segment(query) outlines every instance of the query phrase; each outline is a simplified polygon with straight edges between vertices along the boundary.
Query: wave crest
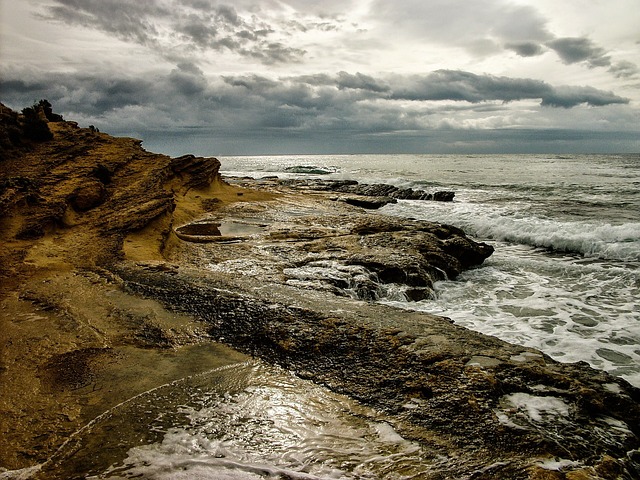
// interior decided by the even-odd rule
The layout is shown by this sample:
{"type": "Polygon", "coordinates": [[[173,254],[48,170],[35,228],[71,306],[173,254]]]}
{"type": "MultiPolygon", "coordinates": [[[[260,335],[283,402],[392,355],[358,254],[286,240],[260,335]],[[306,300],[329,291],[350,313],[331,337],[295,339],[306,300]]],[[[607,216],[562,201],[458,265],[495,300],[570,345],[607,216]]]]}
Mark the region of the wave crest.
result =
{"type": "Polygon", "coordinates": [[[579,254],[586,257],[620,261],[640,261],[640,223],[634,222],[617,225],[584,221],[566,221],[537,217],[523,212],[495,209],[477,204],[459,203],[446,208],[441,206],[419,204],[414,202],[404,202],[385,207],[387,213],[439,222],[454,225],[479,238],[515,243],[562,252],[579,254]]]}
{"type": "Polygon", "coordinates": [[[490,238],[550,249],[555,251],[577,253],[584,256],[609,260],[634,261],[640,260],[640,223],[629,223],[620,225],[602,224],[597,224],[586,222],[564,222],[535,218],[525,218],[521,219],[502,217],[485,224],[478,222],[476,234],[490,238]]]}

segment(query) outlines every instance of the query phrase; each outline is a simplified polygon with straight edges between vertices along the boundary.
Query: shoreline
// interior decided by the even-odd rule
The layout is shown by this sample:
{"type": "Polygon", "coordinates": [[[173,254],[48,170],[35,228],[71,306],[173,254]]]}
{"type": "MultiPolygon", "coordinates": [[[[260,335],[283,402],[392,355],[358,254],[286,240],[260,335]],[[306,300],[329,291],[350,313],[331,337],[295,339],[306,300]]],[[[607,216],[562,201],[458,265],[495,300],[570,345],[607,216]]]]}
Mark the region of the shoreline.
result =
{"type": "Polygon", "coordinates": [[[4,187],[2,301],[2,403],[0,467],[18,470],[46,460],[72,433],[111,406],[174,378],[255,356],[393,415],[401,432],[452,459],[446,470],[435,474],[465,475],[502,462],[487,474],[540,479],[547,472],[536,461],[569,453],[583,462],[575,471],[607,473],[606,469],[631,472],[639,458],[625,452],[639,448],[640,392],[623,381],[580,364],[560,364],[537,352],[463,329],[440,317],[399,310],[370,302],[380,287],[370,282],[369,271],[391,283],[403,282],[416,298],[429,293],[430,284],[442,269],[452,278],[491,253],[452,227],[384,218],[335,199],[335,194],[312,189],[304,192],[275,181],[232,185],[220,179],[217,160],[188,156],[173,159],[141,150],[139,140],[114,138],[66,123],[49,123],[55,141],[37,145],[14,163],[0,165],[13,178],[28,178],[32,184],[4,187]],[[511,415],[503,403],[517,393],[538,397],[560,398],[569,407],[574,425],[571,440],[551,441],[557,426],[550,422],[512,427],[498,414],[511,415]],[[225,242],[186,242],[175,233],[179,227],[208,221],[234,221],[248,229],[225,242]],[[617,446],[598,438],[603,414],[628,423],[630,433],[617,446]],[[306,268],[320,269],[342,264],[344,277],[328,281],[309,278],[306,268]],[[235,270],[203,270],[192,267],[213,248],[216,265],[235,265],[235,270]],[[102,182],[91,173],[102,166],[110,181],[102,182]],[[237,262],[244,258],[254,261],[255,274],[237,262]],[[344,295],[345,284],[356,291],[354,299],[344,295]],[[248,234],[249,224],[261,228],[248,234]]]}

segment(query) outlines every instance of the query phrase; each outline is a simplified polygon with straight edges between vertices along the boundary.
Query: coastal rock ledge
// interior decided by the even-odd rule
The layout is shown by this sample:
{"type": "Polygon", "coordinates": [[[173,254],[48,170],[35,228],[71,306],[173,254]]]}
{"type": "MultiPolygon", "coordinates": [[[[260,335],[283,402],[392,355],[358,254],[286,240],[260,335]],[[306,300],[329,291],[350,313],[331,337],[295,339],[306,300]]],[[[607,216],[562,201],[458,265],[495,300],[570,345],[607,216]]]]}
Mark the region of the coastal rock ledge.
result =
{"type": "MultiPolygon", "coordinates": [[[[455,279],[463,270],[477,266],[493,253],[492,246],[474,241],[454,226],[388,217],[336,199],[336,191],[269,180],[221,179],[218,160],[187,155],[174,159],[144,151],[139,140],[113,137],[56,117],[41,119],[50,135],[30,138],[20,115],[0,105],[0,355],[0,478],[83,478],[104,473],[115,461],[98,436],[83,441],[82,428],[138,395],[178,380],[252,357],[276,365],[381,412],[399,434],[423,446],[430,468],[420,479],[640,479],[640,389],[585,364],[562,364],[535,350],[514,345],[454,325],[449,319],[390,306],[392,300],[417,301],[433,296],[434,281],[455,279]]],[[[125,454],[128,439],[117,437],[125,454]]]]}

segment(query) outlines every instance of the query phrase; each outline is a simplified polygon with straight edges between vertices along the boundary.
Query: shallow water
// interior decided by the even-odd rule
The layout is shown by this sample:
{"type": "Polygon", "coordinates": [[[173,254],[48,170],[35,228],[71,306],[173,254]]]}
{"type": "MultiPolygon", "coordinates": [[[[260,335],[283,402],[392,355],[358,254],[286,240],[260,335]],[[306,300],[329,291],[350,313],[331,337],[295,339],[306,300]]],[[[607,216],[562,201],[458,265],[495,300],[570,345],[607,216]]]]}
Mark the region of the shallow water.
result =
{"type": "Polygon", "coordinates": [[[420,477],[433,463],[433,455],[399,435],[384,416],[349,399],[275,368],[252,361],[220,368],[173,382],[137,396],[106,412],[76,434],[41,470],[50,478],[70,478],[81,473],[89,478],[172,478],[243,479],[263,478],[312,479],[407,479],[420,477]]]}

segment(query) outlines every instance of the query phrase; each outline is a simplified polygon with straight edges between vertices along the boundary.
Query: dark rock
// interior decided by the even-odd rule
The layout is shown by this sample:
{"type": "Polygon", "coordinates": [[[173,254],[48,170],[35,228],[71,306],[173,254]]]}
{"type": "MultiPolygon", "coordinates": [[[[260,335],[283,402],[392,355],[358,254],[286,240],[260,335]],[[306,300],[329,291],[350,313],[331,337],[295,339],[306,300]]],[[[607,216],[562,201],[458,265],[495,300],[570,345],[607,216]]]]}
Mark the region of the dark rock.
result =
{"type": "Polygon", "coordinates": [[[434,298],[433,291],[429,288],[412,288],[405,291],[406,301],[417,302],[427,299],[434,298]]]}
{"type": "Polygon", "coordinates": [[[380,197],[391,196],[396,190],[397,192],[397,188],[391,185],[383,184],[359,184],[355,185],[342,187],[336,190],[342,192],[349,193],[366,196],[376,196],[380,197]]]}
{"type": "Polygon", "coordinates": [[[433,200],[436,201],[448,202],[453,201],[453,199],[455,195],[455,193],[451,191],[438,191],[433,194],[433,200]]]}
{"type": "Polygon", "coordinates": [[[392,203],[396,203],[398,201],[392,197],[382,196],[351,196],[349,197],[343,197],[339,198],[339,200],[351,205],[367,209],[378,209],[385,205],[392,203]]]}
{"type": "Polygon", "coordinates": [[[75,190],[71,195],[69,200],[72,206],[76,211],[85,212],[103,203],[106,197],[107,192],[104,184],[97,180],[93,181],[89,180],[75,190]]]}
{"type": "Polygon", "coordinates": [[[414,190],[410,188],[401,188],[387,184],[361,184],[354,180],[297,179],[280,182],[284,185],[300,188],[302,187],[319,191],[331,191],[368,197],[389,197],[398,200],[432,200],[448,202],[453,200],[455,193],[450,191],[439,191],[432,194],[421,190],[414,190]]]}
{"type": "Polygon", "coordinates": [[[331,170],[329,170],[315,166],[304,165],[302,166],[294,166],[285,168],[285,172],[308,174],[321,175],[325,175],[333,173],[331,170]]]}
{"type": "Polygon", "coordinates": [[[463,270],[472,266],[481,264],[493,251],[493,247],[487,244],[474,242],[471,241],[467,238],[460,236],[455,236],[445,240],[442,244],[442,247],[445,252],[455,257],[461,263],[463,270]]]}
{"type": "Polygon", "coordinates": [[[429,193],[427,193],[421,190],[414,190],[410,188],[406,189],[399,189],[391,193],[391,197],[392,196],[397,199],[412,200],[431,200],[433,196],[429,193]]]}

